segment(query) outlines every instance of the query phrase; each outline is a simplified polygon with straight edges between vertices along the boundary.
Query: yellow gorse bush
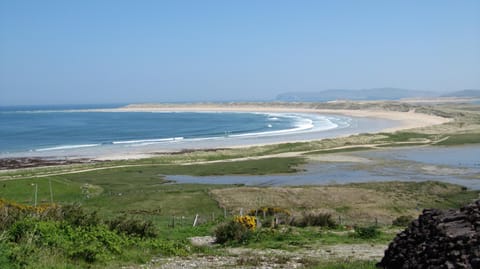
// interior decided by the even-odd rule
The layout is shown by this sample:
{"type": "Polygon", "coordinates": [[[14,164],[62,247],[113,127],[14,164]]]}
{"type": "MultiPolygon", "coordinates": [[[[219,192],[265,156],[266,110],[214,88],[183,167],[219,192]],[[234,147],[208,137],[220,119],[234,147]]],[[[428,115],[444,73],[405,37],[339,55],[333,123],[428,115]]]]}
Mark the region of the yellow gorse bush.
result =
{"type": "Polygon", "coordinates": [[[34,213],[41,214],[48,210],[50,210],[58,208],[59,206],[55,204],[42,204],[35,207],[33,206],[18,203],[11,201],[3,200],[5,199],[0,199],[0,209],[7,208],[15,210],[26,213],[34,213]]]}
{"type": "Polygon", "coordinates": [[[233,220],[234,222],[238,223],[251,230],[255,230],[256,226],[256,217],[252,216],[235,216],[233,220]]]}

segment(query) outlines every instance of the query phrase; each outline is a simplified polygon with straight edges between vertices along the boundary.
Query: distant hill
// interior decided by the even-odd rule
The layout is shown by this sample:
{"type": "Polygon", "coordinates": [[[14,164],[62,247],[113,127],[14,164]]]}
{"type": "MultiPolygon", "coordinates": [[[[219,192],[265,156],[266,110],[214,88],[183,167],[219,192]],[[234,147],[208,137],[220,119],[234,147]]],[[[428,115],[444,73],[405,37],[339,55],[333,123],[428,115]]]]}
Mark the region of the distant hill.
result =
{"type": "Polygon", "coordinates": [[[464,90],[458,91],[442,95],[442,97],[480,97],[480,90],[476,89],[466,89],[464,90]]]}
{"type": "Polygon", "coordinates": [[[373,89],[361,89],[357,90],[345,89],[332,89],[313,92],[290,92],[279,94],[276,99],[279,101],[285,101],[290,102],[294,101],[315,102],[322,102],[338,100],[397,100],[405,98],[424,97],[435,97],[439,95],[433,92],[425,91],[420,91],[395,88],[375,88],[373,89]]]}

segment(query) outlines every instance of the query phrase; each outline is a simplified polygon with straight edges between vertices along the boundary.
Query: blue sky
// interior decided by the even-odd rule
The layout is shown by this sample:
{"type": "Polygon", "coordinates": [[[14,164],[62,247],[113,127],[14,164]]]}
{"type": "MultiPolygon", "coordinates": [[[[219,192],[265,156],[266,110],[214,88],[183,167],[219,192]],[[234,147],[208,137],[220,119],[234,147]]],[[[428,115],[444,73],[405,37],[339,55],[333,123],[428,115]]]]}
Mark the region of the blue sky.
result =
{"type": "Polygon", "coordinates": [[[280,0],[234,1],[159,1],[23,1],[0,0],[0,105],[157,102],[189,101],[260,100],[273,99],[279,93],[287,91],[315,91],[334,88],[354,89],[382,87],[393,87],[437,91],[446,91],[480,87],[480,1],[407,1],[346,1],[284,1],[280,0]]]}

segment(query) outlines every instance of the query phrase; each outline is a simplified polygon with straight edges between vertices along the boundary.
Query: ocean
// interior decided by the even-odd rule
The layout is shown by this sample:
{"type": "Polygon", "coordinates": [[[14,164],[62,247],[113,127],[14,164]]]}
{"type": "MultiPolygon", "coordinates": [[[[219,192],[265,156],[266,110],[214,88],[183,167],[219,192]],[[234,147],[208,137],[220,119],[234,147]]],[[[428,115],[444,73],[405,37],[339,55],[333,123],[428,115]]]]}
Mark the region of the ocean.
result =
{"type": "Polygon", "coordinates": [[[160,148],[169,144],[186,142],[193,143],[208,140],[220,141],[237,138],[254,138],[278,136],[339,128],[343,128],[351,124],[348,117],[290,113],[257,113],[215,112],[100,112],[94,110],[101,108],[112,108],[112,106],[56,106],[30,107],[0,107],[0,155],[7,156],[11,154],[56,152],[61,151],[61,155],[68,155],[68,152],[80,149],[121,148],[128,150],[132,148],[148,147],[155,146],[160,148]]]}

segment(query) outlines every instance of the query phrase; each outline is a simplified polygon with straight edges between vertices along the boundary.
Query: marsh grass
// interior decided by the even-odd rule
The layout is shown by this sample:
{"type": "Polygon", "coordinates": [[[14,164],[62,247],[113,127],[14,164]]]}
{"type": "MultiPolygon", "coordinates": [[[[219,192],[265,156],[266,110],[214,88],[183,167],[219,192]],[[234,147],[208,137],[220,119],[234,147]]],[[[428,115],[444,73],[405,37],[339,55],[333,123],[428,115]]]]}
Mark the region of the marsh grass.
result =
{"type": "Polygon", "coordinates": [[[462,145],[467,144],[471,144],[480,143],[480,132],[476,133],[455,134],[449,135],[447,139],[436,144],[436,145],[443,146],[462,145]]]}

